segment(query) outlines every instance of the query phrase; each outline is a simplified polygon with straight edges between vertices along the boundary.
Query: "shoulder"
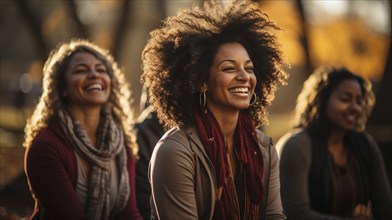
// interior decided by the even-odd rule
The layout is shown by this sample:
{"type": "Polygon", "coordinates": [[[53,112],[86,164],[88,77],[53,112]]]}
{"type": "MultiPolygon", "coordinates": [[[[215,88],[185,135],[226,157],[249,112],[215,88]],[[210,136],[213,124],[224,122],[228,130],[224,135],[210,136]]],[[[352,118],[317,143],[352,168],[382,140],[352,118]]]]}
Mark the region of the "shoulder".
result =
{"type": "MultiPolygon", "coordinates": [[[[357,146],[358,145],[364,146],[361,148],[363,148],[367,147],[367,151],[370,151],[372,157],[373,156],[379,157],[381,154],[379,147],[376,141],[371,135],[366,132],[355,132],[354,134],[354,138],[356,139],[357,146]],[[367,143],[366,145],[360,144],[362,143],[367,143]]],[[[367,154],[366,152],[364,153],[363,151],[363,154],[367,154]]]]}
{"type": "Polygon", "coordinates": [[[359,135],[360,135],[368,141],[370,148],[378,148],[378,145],[376,141],[369,133],[365,132],[360,132],[359,135]]]}
{"type": "Polygon", "coordinates": [[[46,154],[60,154],[63,156],[69,156],[73,151],[67,139],[61,129],[57,123],[50,123],[47,127],[42,129],[33,140],[31,145],[27,149],[28,155],[35,155],[41,157],[46,154]]]}
{"type": "Polygon", "coordinates": [[[286,145],[290,143],[310,143],[310,137],[308,133],[303,129],[292,129],[294,130],[290,131],[282,136],[278,141],[276,145],[286,145]]]}
{"type": "Polygon", "coordinates": [[[255,129],[256,131],[257,137],[260,145],[264,147],[264,148],[268,148],[271,143],[271,138],[263,133],[261,130],[257,129],[255,129]]]}
{"type": "Polygon", "coordinates": [[[261,153],[263,156],[263,158],[265,161],[266,162],[270,161],[275,164],[278,162],[278,158],[276,150],[272,143],[272,139],[261,131],[257,129],[256,130],[257,136],[261,153]]]}
{"type": "Polygon", "coordinates": [[[186,131],[183,130],[177,127],[174,127],[166,132],[162,137],[160,141],[161,142],[176,142],[180,144],[184,144],[189,142],[188,135],[187,137],[186,131]]]}
{"type": "Polygon", "coordinates": [[[184,131],[177,128],[173,128],[165,133],[156,145],[151,156],[150,165],[150,170],[152,174],[157,175],[157,172],[167,175],[164,178],[168,177],[169,172],[181,173],[185,172],[184,170],[188,171],[193,172],[195,160],[194,154],[191,149],[189,145],[189,139],[184,131]]]}
{"type": "Polygon", "coordinates": [[[159,154],[161,156],[173,157],[180,154],[182,155],[191,154],[191,150],[189,144],[190,141],[185,131],[180,129],[179,130],[178,126],[167,131],[158,142],[154,150],[153,155],[159,154]]]}
{"type": "Polygon", "coordinates": [[[34,140],[35,141],[40,141],[44,140],[53,141],[63,142],[67,140],[67,139],[63,131],[58,123],[54,121],[48,123],[47,127],[43,128],[37,135],[34,140]]]}
{"type": "Polygon", "coordinates": [[[311,140],[309,134],[303,129],[293,129],[293,130],[289,132],[284,135],[277,141],[276,146],[278,153],[279,157],[286,153],[290,154],[293,152],[310,152],[311,148],[311,140]]]}
{"type": "Polygon", "coordinates": [[[44,171],[42,169],[57,169],[61,170],[61,167],[68,167],[67,169],[72,178],[76,178],[76,173],[74,172],[77,168],[76,157],[75,153],[71,145],[64,134],[62,132],[60,128],[53,124],[49,124],[46,128],[42,129],[39,133],[35,138],[30,146],[26,149],[25,158],[25,168],[27,173],[31,174],[44,171]]]}

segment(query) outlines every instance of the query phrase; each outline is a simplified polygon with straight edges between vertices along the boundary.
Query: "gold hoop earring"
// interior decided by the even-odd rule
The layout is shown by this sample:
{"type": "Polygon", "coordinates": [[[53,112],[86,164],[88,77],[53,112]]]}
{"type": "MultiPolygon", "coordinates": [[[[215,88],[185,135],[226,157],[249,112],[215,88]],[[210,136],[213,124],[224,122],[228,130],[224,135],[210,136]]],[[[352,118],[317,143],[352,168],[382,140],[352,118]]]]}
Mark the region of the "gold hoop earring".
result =
{"type": "Polygon", "coordinates": [[[257,96],[255,92],[254,94],[253,92],[252,99],[254,95],[254,98],[253,102],[251,98],[250,106],[254,105],[255,104],[257,100],[257,96]]]}
{"type": "Polygon", "coordinates": [[[204,108],[206,105],[206,92],[200,92],[199,96],[199,100],[200,106],[204,108]]]}

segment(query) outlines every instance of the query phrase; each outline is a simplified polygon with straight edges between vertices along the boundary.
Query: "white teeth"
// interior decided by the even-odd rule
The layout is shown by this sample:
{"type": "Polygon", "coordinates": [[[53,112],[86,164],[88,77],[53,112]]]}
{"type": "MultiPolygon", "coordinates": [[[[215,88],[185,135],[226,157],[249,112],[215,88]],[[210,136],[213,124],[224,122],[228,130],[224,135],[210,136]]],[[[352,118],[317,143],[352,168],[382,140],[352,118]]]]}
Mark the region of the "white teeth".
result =
{"type": "Polygon", "coordinates": [[[103,86],[100,84],[92,84],[88,86],[87,89],[88,90],[95,90],[93,89],[103,90],[103,86]]]}
{"type": "Polygon", "coordinates": [[[235,88],[230,90],[230,92],[237,93],[248,93],[249,92],[249,88],[243,87],[241,88],[235,88]]]}

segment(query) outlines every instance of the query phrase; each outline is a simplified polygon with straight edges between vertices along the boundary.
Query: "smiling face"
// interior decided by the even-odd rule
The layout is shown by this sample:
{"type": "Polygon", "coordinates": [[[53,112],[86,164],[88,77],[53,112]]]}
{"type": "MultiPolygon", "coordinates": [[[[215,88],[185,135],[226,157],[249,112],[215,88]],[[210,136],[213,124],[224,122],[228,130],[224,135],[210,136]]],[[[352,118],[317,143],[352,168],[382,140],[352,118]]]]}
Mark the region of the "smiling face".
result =
{"type": "Polygon", "coordinates": [[[90,53],[86,52],[77,52],[72,57],[65,73],[66,87],[64,94],[68,102],[68,107],[74,107],[97,106],[99,107],[106,103],[110,95],[111,87],[110,83],[111,81],[107,68],[103,62],[90,53]]]}
{"type": "Polygon", "coordinates": [[[329,119],[334,129],[345,131],[352,130],[356,124],[358,119],[362,112],[363,108],[362,104],[363,98],[360,85],[357,80],[351,79],[347,79],[342,81],[332,93],[327,103],[326,112],[329,119]]]}
{"type": "Polygon", "coordinates": [[[250,107],[250,101],[254,91],[257,82],[252,62],[245,48],[239,43],[232,42],[222,44],[218,49],[213,62],[212,66],[209,71],[208,81],[203,85],[207,92],[207,106],[213,113],[235,112],[240,112],[238,111],[250,107]]]}

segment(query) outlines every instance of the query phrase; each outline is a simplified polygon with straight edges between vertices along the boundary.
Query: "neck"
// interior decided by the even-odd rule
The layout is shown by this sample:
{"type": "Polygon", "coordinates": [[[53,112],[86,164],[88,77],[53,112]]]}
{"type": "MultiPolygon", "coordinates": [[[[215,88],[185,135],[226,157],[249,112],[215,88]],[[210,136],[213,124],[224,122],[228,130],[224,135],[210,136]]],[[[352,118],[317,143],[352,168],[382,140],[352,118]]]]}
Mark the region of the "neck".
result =
{"type": "Polygon", "coordinates": [[[347,162],[347,150],[346,148],[345,150],[343,138],[344,139],[345,132],[335,131],[331,131],[331,132],[328,139],[328,149],[334,160],[335,164],[342,166],[345,166],[347,162]]]}
{"type": "Polygon", "coordinates": [[[331,130],[329,135],[328,140],[329,145],[339,145],[343,143],[343,139],[344,139],[345,132],[341,131],[331,130]]]}
{"type": "Polygon", "coordinates": [[[97,108],[83,109],[75,107],[69,106],[67,109],[73,118],[79,122],[86,131],[87,134],[90,140],[92,145],[95,146],[96,134],[97,129],[98,129],[100,118],[100,114],[101,108],[97,108]]]}
{"type": "Polygon", "coordinates": [[[226,140],[229,150],[230,151],[233,146],[234,136],[235,131],[237,124],[239,115],[239,111],[237,112],[229,115],[227,114],[214,114],[214,111],[213,113],[219,125],[226,140]]]}

